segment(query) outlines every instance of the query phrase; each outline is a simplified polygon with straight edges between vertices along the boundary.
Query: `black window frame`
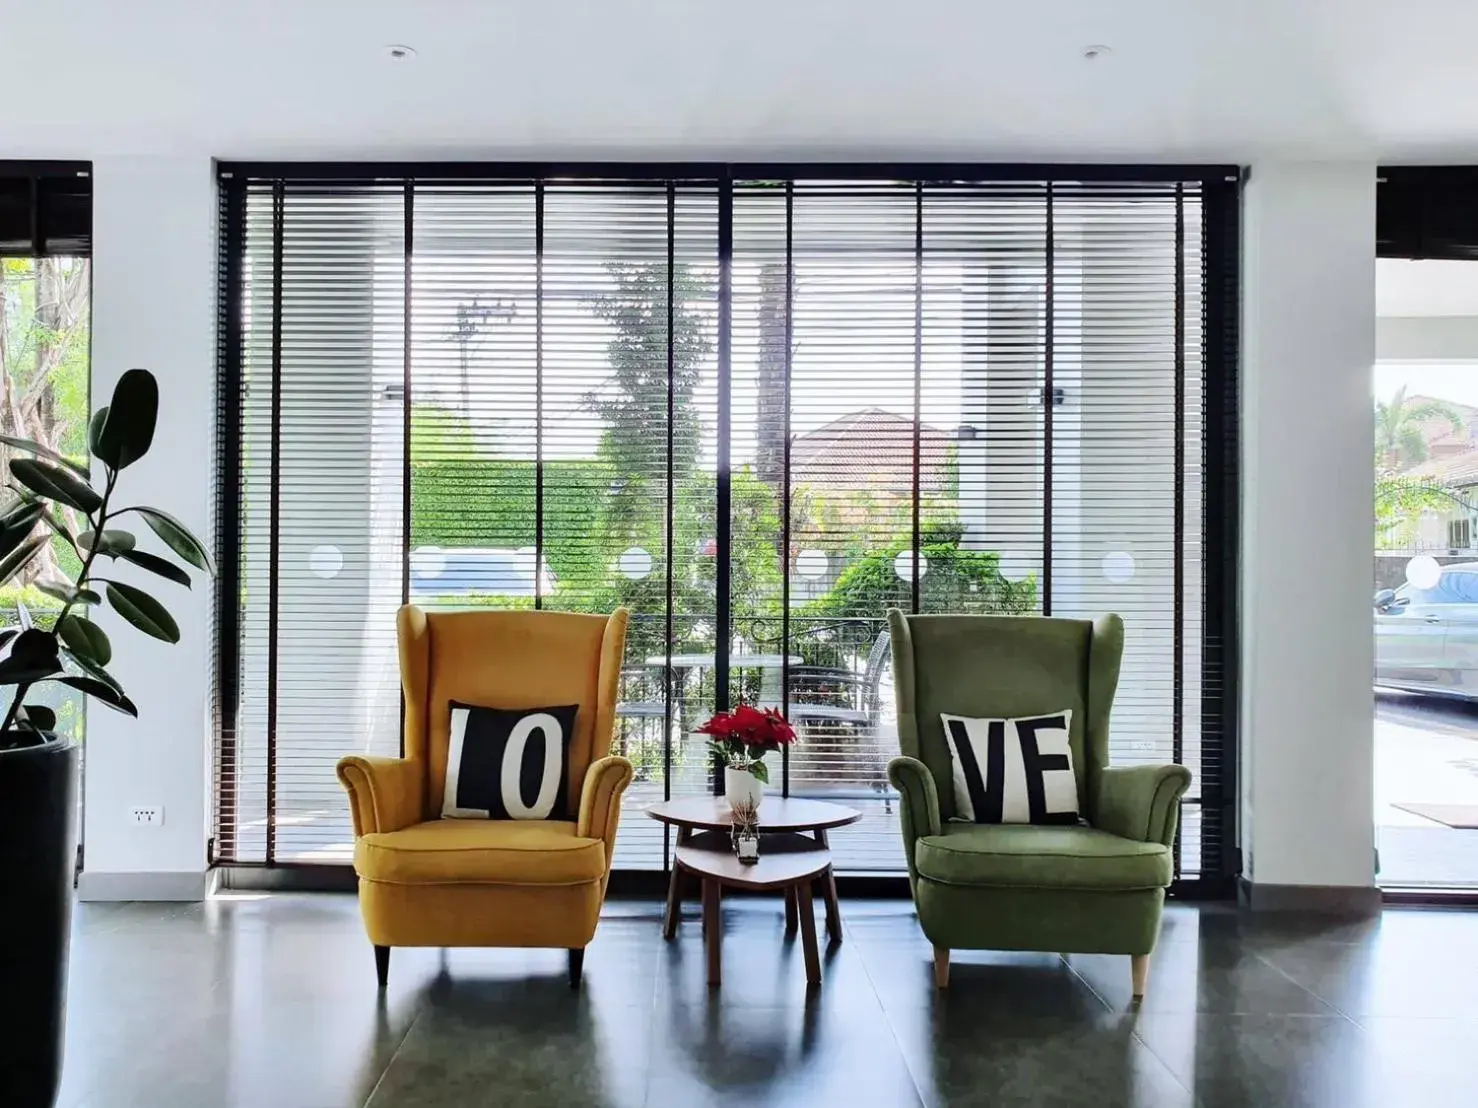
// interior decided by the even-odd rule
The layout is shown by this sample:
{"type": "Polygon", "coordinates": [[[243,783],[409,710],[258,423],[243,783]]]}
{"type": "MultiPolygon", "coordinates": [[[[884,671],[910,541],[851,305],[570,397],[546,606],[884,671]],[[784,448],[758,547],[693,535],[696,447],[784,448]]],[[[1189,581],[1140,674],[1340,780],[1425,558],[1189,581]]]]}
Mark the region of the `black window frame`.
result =
{"type": "MultiPolygon", "coordinates": [[[[1172,895],[1215,899],[1234,897],[1242,862],[1239,844],[1239,547],[1240,535],[1239,320],[1242,169],[1234,165],[1048,163],[702,162],[240,162],[218,163],[220,225],[217,408],[217,589],[213,712],[217,761],[232,758],[239,677],[240,511],[235,494],[240,486],[242,330],[240,289],[246,181],[262,178],[357,184],[466,179],[532,182],[571,181],[717,184],[720,193],[719,264],[722,271],[732,259],[732,185],[744,181],[897,181],[930,184],[993,182],[1198,182],[1203,202],[1204,334],[1203,554],[1202,763],[1216,766],[1215,782],[1202,790],[1203,829],[1199,876],[1174,882],[1172,895]]],[[[717,652],[717,707],[727,707],[726,654],[717,652]]],[[[907,891],[904,877],[859,878],[868,888],[907,891]]],[[[1175,682],[1177,750],[1182,672],[1178,624],[1175,682]]],[[[266,868],[343,869],[334,865],[266,863],[266,868]]],[[[721,530],[718,565],[727,566],[729,527],[721,530]]],[[[728,597],[723,579],[718,584],[720,630],[728,597]]],[[[718,479],[719,507],[724,505],[728,475],[721,467],[718,479]]],[[[264,863],[228,862],[239,868],[262,868],[264,863]]],[[[719,358],[720,379],[727,369],[722,343],[719,358]]],[[[1177,511],[1177,540],[1186,522],[1177,511]]],[[[721,408],[729,399],[720,387],[721,408]]]]}

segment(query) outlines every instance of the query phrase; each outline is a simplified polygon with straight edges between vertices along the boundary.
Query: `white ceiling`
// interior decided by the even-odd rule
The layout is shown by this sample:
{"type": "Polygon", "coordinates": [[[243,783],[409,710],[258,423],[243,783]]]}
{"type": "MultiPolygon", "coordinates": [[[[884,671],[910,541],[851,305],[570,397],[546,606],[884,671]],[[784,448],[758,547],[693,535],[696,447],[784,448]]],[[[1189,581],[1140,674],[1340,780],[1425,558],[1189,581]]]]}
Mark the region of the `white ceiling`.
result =
{"type": "Polygon", "coordinates": [[[139,152],[203,152],[222,157],[566,157],[1251,160],[1261,156],[1478,161],[1478,2],[1461,0],[0,0],[0,156],[90,156],[139,152]],[[412,63],[392,63],[380,51],[388,43],[409,43],[420,53],[412,63]],[[1094,42],[1110,44],[1113,53],[1090,64],[1080,52],[1094,42]]]}

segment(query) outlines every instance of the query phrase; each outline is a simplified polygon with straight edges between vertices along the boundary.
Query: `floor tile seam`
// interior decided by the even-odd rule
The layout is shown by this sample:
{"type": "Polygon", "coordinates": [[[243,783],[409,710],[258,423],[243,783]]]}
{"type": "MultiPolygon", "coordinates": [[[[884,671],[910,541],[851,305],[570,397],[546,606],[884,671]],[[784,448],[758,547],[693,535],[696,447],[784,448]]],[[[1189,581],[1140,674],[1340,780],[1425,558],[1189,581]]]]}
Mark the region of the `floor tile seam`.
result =
{"type": "Polygon", "coordinates": [[[415,1016],[409,1021],[395,1048],[386,1059],[373,1085],[365,1097],[361,1108],[369,1108],[384,1082],[393,1064],[403,1051],[412,1031],[421,1021],[425,1013],[425,1004],[423,1000],[417,1007],[415,1016]]]}
{"type": "MultiPolygon", "coordinates": [[[[1249,951],[1255,959],[1271,969],[1326,1008],[1332,1013],[1357,1026],[1356,1020],[1339,1006],[1316,993],[1310,988],[1298,981],[1282,967],[1271,961],[1267,957],[1255,950],[1249,951]]],[[[1302,1013],[1308,1015],[1316,1013],[1302,1013]]]]}
{"type": "MultiPolygon", "coordinates": [[[[890,1037],[917,1096],[919,1105],[926,1106],[933,1103],[926,1095],[914,1065],[903,1045],[889,1007],[868,965],[868,960],[859,953],[857,960],[866,979],[881,1012],[890,1037]]],[[[850,941],[856,941],[845,916],[842,917],[842,927],[844,938],[850,941]]]]}
{"type": "MultiPolygon", "coordinates": [[[[1202,1103],[1193,1089],[1186,1085],[1168,1062],[1139,1034],[1139,1017],[1143,1012],[1141,1000],[1132,1000],[1129,1008],[1124,1011],[1132,1014],[1131,1038],[1150,1055],[1170,1079],[1198,1105],[1202,1103]]],[[[1119,1011],[1073,966],[1066,956],[1058,955],[1071,974],[1079,980],[1083,985],[1103,1006],[1106,1013],[1113,1014],[1119,1011]]]]}

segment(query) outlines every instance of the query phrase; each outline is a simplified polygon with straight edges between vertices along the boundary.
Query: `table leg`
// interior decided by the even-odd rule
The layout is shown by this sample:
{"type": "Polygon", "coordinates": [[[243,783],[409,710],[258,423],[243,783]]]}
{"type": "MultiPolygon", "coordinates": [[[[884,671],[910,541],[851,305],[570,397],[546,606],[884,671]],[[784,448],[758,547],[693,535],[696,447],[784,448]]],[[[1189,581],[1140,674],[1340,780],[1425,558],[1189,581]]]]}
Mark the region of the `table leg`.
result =
{"type": "MultiPolygon", "coordinates": [[[[842,939],[842,931],[834,871],[830,866],[820,879],[826,911],[826,924],[829,942],[840,943],[842,939]]],[[[816,829],[815,836],[817,843],[825,848],[829,846],[826,829],[816,829]]]]}
{"type": "Polygon", "coordinates": [[[709,987],[718,987],[721,982],[721,942],[720,905],[721,887],[718,881],[704,880],[702,884],[702,897],[706,939],[708,982],[709,987]]]}
{"type": "Polygon", "coordinates": [[[819,985],[821,981],[821,971],[814,914],[814,905],[809,881],[802,881],[795,886],[807,980],[809,985],[819,985]]]}
{"type": "MultiPolygon", "coordinates": [[[[673,860],[664,920],[664,938],[670,940],[675,937],[680,920],[683,874],[675,858],[673,860]]],[[[677,844],[681,845],[686,842],[691,833],[689,828],[679,827],[676,838],[677,844]]]]}
{"type": "Polygon", "coordinates": [[[664,936],[665,940],[671,940],[675,937],[678,926],[681,908],[681,880],[682,871],[674,861],[671,874],[664,918],[664,936]]]}
{"type": "Polygon", "coordinates": [[[787,935],[793,935],[798,925],[798,913],[795,888],[791,886],[784,889],[785,915],[785,929],[787,935]]]}

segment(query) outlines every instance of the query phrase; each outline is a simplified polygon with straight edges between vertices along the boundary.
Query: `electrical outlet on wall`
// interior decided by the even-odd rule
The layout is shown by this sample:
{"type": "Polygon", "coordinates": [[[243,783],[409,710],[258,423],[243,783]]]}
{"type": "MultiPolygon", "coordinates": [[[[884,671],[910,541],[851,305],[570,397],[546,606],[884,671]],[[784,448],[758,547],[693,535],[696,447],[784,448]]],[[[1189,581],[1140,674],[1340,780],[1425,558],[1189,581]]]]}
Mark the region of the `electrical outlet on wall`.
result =
{"type": "Polygon", "coordinates": [[[135,825],[153,827],[161,826],[165,817],[161,806],[135,806],[130,809],[132,821],[135,825]]]}

